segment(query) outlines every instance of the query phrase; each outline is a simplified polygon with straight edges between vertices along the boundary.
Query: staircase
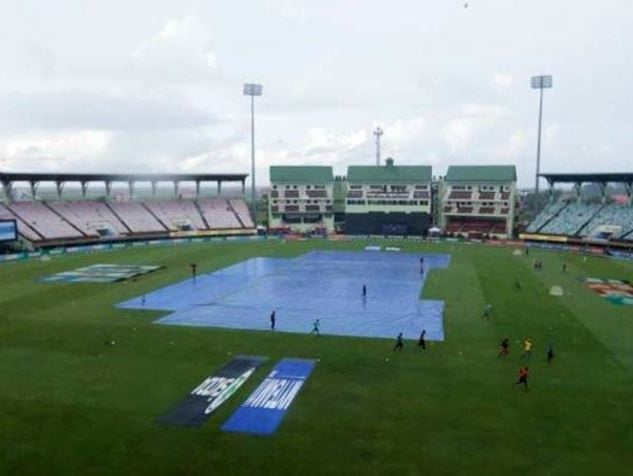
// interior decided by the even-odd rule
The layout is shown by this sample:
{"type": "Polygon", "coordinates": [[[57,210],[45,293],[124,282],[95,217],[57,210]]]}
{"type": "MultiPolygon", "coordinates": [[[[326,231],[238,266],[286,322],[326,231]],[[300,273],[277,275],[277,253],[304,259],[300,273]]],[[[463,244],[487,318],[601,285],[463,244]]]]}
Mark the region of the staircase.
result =
{"type": "Polygon", "coordinates": [[[172,229],[164,223],[156,214],[152,212],[152,211],[149,207],[148,208],[144,202],[140,202],[141,206],[152,216],[157,220],[160,225],[164,227],[166,231],[170,231],[172,229]]]}
{"type": "MultiPolygon", "coordinates": [[[[42,240],[45,240],[44,236],[36,229],[28,224],[28,222],[21,217],[15,210],[11,208],[9,204],[5,204],[6,208],[18,219],[18,228],[23,227],[27,228],[33,232],[37,236],[42,240]]],[[[30,242],[31,240],[27,237],[20,233],[19,233],[24,239],[30,242]]]]}
{"type": "Polygon", "coordinates": [[[230,209],[237,219],[240,224],[242,228],[246,228],[246,227],[242,220],[240,216],[235,210],[230,200],[227,200],[227,204],[230,209]]]}
{"type": "Polygon", "coordinates": [[[193,200],[196,209],[200,215],[205,226],[208,231],[212,228],[206,219],[205,215],[202,210],[198,202],[198,200],[193,200]]]}
{"type": "Polygon", "coordinates": [[[588,220],[584,222],[580,228],[575,232],[574,231],[573,236],[578,236],[582,231],[595,217],[601,213],[601,212],[607,205],[605,204],[600,207],[588,220]]]}
{"type": "Polygon", "coordinates": [[[84,237],[88,237],[90,236],[78,227],[76,226],[53,208],[46,203],[42,202],[43,205],[54,214],[57,216],[64,222],[78,232],[84,237]]]}
{"type": "Polygon", "coordinates": [[[538,233],[551,222],[560,215],[560,214],[564,209],[568,207],[570,203],[567,203],[562,207],[553,215],[540,226],[534,233],[538,233]]]}
{"type": "Polygon", "coordinates": [[[107,201],[103,203],[105,204],[105,205],[110,211],[119,221],[124,227],[127,231],[127,234],[131,234],[133,233],[131,229],[118,213],[114,210],[114,208],[110,206],[110,205],[107,201]]]}
{"type": "Polygon", "coordinates": [[[621,235],[621,239],[629,240],[633,239],[633,229],[630,230],[621,235]]]}

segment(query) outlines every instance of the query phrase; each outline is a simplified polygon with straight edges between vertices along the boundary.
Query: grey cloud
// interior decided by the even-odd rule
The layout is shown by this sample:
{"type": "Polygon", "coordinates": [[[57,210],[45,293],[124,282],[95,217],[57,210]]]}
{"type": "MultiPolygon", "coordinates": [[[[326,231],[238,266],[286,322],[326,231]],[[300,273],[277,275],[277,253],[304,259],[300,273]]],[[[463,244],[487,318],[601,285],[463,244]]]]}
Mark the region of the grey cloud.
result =
{"type": "Polygon", "coordinates": [[[0,96],[0,129],[9,130],[21,130],[44,129],[52,130],[67,129],[112,130],[154,130],[187,128],[207,126],[217,121],[216,117],[189,104],[181,99],[165,97],[158,99],[128,96],[101,95],[77,92],[26,94],[22,93],[4,94],[0,96]]]}

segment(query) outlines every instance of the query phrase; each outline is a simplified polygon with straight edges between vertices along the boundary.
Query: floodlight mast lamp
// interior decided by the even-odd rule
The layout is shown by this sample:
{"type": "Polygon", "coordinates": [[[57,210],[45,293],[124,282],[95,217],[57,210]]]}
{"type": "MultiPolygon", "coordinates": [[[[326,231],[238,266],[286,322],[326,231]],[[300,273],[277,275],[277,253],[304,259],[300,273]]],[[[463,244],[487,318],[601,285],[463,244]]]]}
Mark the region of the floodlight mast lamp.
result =
{"type": "Polygon", "coordinates": [[[245,83],[243,90],[243,94],[251,97],[251,203],[253,219],[256,224],[256,186],[255,163],[255,131],[254,108],[254,100],[255,96],[261,96],[263,92],[263,87],[261,84],[245,83]]]}
{"type": "Polygon", "coordinates": [[[553,84],[553,79],[551,75],[540,75],[531,77],[531,85],[532,89],[539,89],[539,114],[538,121],[537,156],[536,161],[535,184],[535,193],[538,197],[539,189],[539,179],[540,169],[541,147],[542,123],[543,95],[543,90],[546,89],[552,88],[553,84]]]}

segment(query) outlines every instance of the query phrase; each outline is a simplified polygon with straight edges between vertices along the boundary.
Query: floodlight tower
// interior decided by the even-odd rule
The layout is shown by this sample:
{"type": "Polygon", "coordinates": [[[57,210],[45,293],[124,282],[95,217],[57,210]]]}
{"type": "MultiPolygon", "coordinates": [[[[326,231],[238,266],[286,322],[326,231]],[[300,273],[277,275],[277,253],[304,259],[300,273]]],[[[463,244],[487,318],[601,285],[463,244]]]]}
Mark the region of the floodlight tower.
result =
{"type": "Polygon", "coordinates": [[[375,137],[376,153],[376,165],[380,167],[380,158],[381,148],[380,150],[381,142],[381,137],[383,134],[383,130],[378,125],[373,132],[373,133],[375,137]]]}
{"type": "Polygon", "coordinates": [[[263,92],[263,86],[260,84],[245,83],[243,89],[243,94],[251,97],[251,173],[252,211],[253,219],[256,224],[256,191],[255,193],[256,185],[255,162],[255,131],[254,108],[254,100],[255,96],[261,96],[263,92]]]}
{"type": "Polygon", "coordinates": [[[540,158],[541,152],[542,117],[543,101],[543,90],[546,89],[552,88],[553,84],[553,79],[551,75],[540,75],[531,77],[531,89],[538,89],[540,92],[539,106],[538,127],[537,150],[535,182],[535,193],[538,198],[539,191],[540,158]]]}

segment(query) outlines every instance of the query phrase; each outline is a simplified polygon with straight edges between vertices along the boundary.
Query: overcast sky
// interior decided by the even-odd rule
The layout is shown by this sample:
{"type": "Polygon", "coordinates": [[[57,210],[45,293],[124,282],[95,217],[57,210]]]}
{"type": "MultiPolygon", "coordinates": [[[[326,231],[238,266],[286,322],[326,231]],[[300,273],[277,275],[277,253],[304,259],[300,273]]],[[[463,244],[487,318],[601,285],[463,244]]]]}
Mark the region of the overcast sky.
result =
{"type": "Polygon", "coordinates": [[[241,95],[243,81],[262,82],[265,95],[257,100],[257,151],[259,183],[267,183],[270,164],[331,164],[339,174],[349,165],[374,163],[373,127],[383,127],[383,157],[393,156],[398,164],[429,164],[441,175],[449,164],[517,164],[521,186],[533,183],[539,94],[528,86],[531,74],[552,73],[555,87],[545,93],[543,171],[633,171],[633,2],[629,0],[469,0],[466,8],[464,0],[222,0],[107,0],[0,0],[0,170],[24,171],[163,172],[250,172],[249,101],[241,95]]]}

